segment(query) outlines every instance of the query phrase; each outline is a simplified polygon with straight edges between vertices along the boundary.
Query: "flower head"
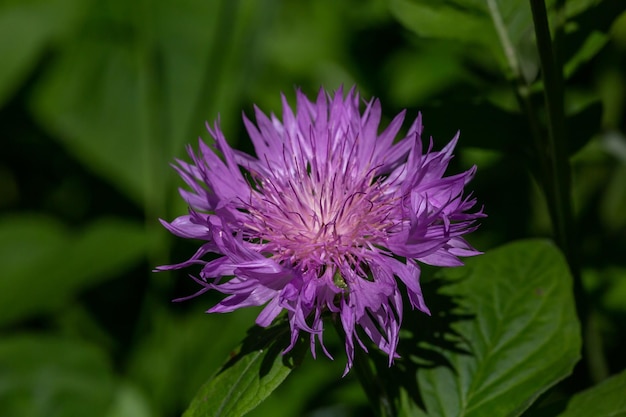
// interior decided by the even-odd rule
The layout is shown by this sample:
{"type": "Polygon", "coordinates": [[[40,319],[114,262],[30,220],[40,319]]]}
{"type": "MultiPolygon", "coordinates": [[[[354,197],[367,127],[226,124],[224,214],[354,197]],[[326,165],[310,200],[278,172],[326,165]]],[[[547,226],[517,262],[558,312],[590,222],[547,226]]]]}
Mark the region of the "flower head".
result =
{"type": "Polygon", "coordinates": [[[356,343],[366,350],[362,337],[367,336],[389,356],[390,364],[395,357],[403,311],[401,288],[405,288],[412,307],[429,314],[421,292],[419,262],[440,266],[462,265],[458,257],[479,254],[461,236],[476,229],[476,219],[484,216],[481,211],[469,212],[475,206],[475,199],[462,193],[476,169],[452,176],[444,176],[459,134],[440,151],[434,151],[431,139],[427,152],[423,151],[421,114],[411,125],[406,136],[396,141],[405,115],[403,111],[379,134],[381,107],[378,100],[367,101],[361,113],[359,95],[352,88],[345,97],[341,89],[333,95],[321,91],[314,102],[298,91],[295,115],[283,95],[283,117],[267,116],[255,107],[256,124],[244,116],[244,123],[255,149],[256,157],[231,149],[217,123],[207,128],[215,143],[211,148],[200,139],[198,153],[188,148],[191,164],[178,159],[175,168],[191,189],[179,191],[190,207],[189,213],[163,225],[175,235],[205,241],[187,262],[162,267],[158,270],[177,269],[199,264],[202,270],[195,279],[202,287],[200,294],[212,289],[228,295],[207,312],[229,312],[246,306],[265,306],[255,320],[258,325],[268,327],[281,312],[286,311],[291,330],[291,350],[302,332],[309,334],[313,356],[317,340],[329,357],[323,342],[323,313],[331,313],[344,329],[348,361],[346,372],[351,368],[356,343]],[[222,256],[210,261],[202,259],[209,252],[222,256]]]}

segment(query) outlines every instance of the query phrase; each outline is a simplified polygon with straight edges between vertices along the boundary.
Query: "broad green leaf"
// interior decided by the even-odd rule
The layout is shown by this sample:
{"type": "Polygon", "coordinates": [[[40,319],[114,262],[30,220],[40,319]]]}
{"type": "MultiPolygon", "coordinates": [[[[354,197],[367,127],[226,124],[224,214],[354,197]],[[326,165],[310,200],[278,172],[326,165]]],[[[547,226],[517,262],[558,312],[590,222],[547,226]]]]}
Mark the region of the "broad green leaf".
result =
{"type": "Polygon", "coordinates": [[[3,416],[20,417],[81,417],[85,416],[104,417],[113,400],[114,380],[107,358],[97,347],[79,341],[40,335],[20,335],[11,337],[4,336],[0,341],[0,412],[3,416]]]}
{"type": "Polygon", "coordinates": [[[116,273],[138,261],[145,254],[148,244],[142,226],[132,222],[112,219],[104,219],[97,221],[78,232],[71,232],[58,222],[51,218],[37,216],[22,215],[0,217],[0,261],[3,265],[3,277],[0,281],[0,325],[5,325],[26,317],[51,311],[62,306],[77,292],[94,284],[114,277],[116,273]]]}
{"type": "Polygon", "coordinates": [[[43,52],[52,43],[57,41],[73,29],[80,16],[83,9],[83,3],[76,0],[23,0],[21,1],[5,1],[0,6],[0,53],[2,60],[0,67],[0,109],[4,103],[29,75],[43,52]]]}
{"type": "Polygon", "coordinates": [[[283,355],[282,350],[289,344],[289,329],[287,323],[283,322],[267,329],[252,328],[242,346],[240,352],[224,365],[221,370],[206,383],[200,390],[185,413],[183,417],[235,417],[242,416],[254,408],[277,388],[301,361],[303,351],[300,346],[296,346],[294,355],[283,355]]]}
{"type": "Polygon", "coordinates": [[[570,401],[565,411],[558,416],[561,417],[622,417],[626,416],[626,370],[606,380],[595,386],[575,395],[570,401]]]}
{"type": "Polygon", "coordinates": [[[467,261],[465,267],[444,270],[442,274],[445,279],[454,281],[453,285],[443,287],[442,292],[456,298],[461,306],[460,312],[473,317],[451,324],[461,341],[465,341],[464,350],[438,348],[446,363],[418,370],[418,384],[427,415],[432,416],[518,416],[543,392],[570,373],[579,356],[581,342],[579,324],[576,317],[569,271],[562,255],[551,242],[540,240],[527,240],[509,244],[467,261]]]}
{"type": "Polygon", "coordinates": [[[221,111],[224,123],[240,123],[239,111],[234,111],[252,69],[250,65],[244,65],[243,59],[254,46],[255,35],[260,25],[259,2],[243,1],[238,4],[229,0],[207,2],[202,0],[129,2],[113,0],[103,5],[93,2],[83,31],[66,42],[41,79],[31,103],[37,119],[54,138],[60,140],[75,157],[91,170],[108,180],[141,206],[160,213],[164,212],[166,189],[175,175],[168,167],[169,162],[183,153],[182,144],[195,142],[198,134],[208,137],[204,128],[205,121],[213,121],[221,111]]]}

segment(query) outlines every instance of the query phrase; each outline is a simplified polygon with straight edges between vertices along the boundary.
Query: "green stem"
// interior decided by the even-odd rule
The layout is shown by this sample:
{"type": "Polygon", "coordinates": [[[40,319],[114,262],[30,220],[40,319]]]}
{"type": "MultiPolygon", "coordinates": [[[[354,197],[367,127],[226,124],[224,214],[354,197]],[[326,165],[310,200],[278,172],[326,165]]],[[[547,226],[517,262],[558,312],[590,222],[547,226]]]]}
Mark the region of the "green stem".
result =
{"type": "Polygon", "coordinates": [[[583,344],[583,362],[586,367],[585,377],[595,383],[607,376],[607,368],[599,333],[594,323],[593,315],[587,304],[581,276],[574,222],[571,203],[571,184],[564,110],[564,85],[562,65],[558,48],[563,33],[562,29],[565,22],[564,1],[558,0],[556,6],[556,25],[553,43],[551,39],[546,9],[543,0],[530,0],[544,84],[544,97],[547,109],[548,125],[548,140],[546,146],[539,146],[537,150],[540,154],[543,178],[543,184],[554,229],[556,242],[566,256],[573,278],[574,292],[578,314],[582,324],[583,344]]]}
{"type": "Polygon", "coordinates": [[[574,280],[574,287],[580,316],[585,314],[584,301],[574,234],[574,225],[571,202],[571,192],[570,169],[565,128],[564,103],[564,85],[562,73],[562,65],[557,61],[553,50],[546,9],[543,0],[530,0],[544,84],[544,97],[547,109],[548,128],[547,143],[544,149],[537,150],[541,153],[540,158],[545,159],[544,185],[556,241],[568,260],[574,280]]]}
{"type": "Polygon", "coordinates": [[[522,80],[523,82],[519,64],[515,50],[511,41],[507,30],[501,13],[497,3],[495,0],[487,0],[488,9],[502,48],[504,52],[508,65],[514,79],[522,80]]]}
{"type": "Polygon", "coordinates": [[[548,125],[547,152],[549,176],[544,179],[551,203],[552,218],[557,242],[566,255],[568,259],[574,261],[571,239],[573,224],[571,209],[570,182],[570,170],[566,142],[564,108],[564,92],[561,66],[557,65],[553,51],[546,10],[543,0],[530,0],[534,23],[544,83],[544,96],[547,108],[548,125]]]}
{"type": "Polygon", "coordinates": [[[389,397],[386,390],[381,381],[375,374],[369,359],[366,353],[357,347],[355,350],[354,364],[353,366],[359,380],[371,404],[381,417],[395,417],[397,413],[394,408],[393,402],[389,397]]]}

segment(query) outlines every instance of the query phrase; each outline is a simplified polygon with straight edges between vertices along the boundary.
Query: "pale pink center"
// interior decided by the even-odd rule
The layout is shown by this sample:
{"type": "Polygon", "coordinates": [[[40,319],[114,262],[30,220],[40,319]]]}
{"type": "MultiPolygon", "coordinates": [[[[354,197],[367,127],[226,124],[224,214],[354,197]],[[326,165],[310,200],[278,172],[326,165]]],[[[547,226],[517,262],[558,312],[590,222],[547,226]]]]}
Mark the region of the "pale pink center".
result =
{"type": "Polygon", "coordinates": [[[392,225],[390,213],[394,209],[393,198],[385,192],[387,188],[384,183],[374,179],[370,170],[359,177],[350,172],[334,172],[330,177],[322,178],[307,172],[289,180],[265,179],[260,184],[260,189],[254,192],[254,199],[249,210],[251,223],[245,225],[252,235],[268,246],[268,251],[279,261],[299,266],[302,270],[319,268],[324,265],[354,264],[359,262],[364,252],[384,239],[387,229],[392,225]]]}

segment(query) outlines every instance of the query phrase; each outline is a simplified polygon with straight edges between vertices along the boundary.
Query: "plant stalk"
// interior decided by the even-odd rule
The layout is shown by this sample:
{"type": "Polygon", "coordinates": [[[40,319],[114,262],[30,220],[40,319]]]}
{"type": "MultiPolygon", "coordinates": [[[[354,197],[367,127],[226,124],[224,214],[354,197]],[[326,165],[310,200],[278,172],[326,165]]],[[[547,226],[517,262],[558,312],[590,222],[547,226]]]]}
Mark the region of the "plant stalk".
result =
{"type": "MultiPolygon", "coordinates": [[[[383,384],[382,380],[376,375],[372,368],[372,364],[367,354],[357,346],[354,352],[354,357],[353,370],[356,374],[358,379],[371,406],[378,417],[393,417],[397,416],[397,411],[383,384]]],[[[343,327],[340,325],[338,316],[333,316],[332,321],[338,334],[344,343],[346,336],[343,327]]]]}
{"type": "Polygon", "coordinates": [[[563,33],[562,28],[565,22],[564,1],[558,0],[556,6],[556,25],[553,42],[551,37],[546,8],[543,0],[530,0],[544,84],[544,98],[547,110],[548,130],[546,146],[538,146],[543,184],[553,225],[556,242],[565,255],[572,273],[575,301],[582,327],[583,341],[583,358],[585,379],[592,382],[597,382],[607,376],[607,368],[599,333],[592,322],[592,313],[588,305],[583,286],[579,261],[576,231],[572,210],[570,169],[564,109],[564,90],[563,67],[558,48],[563,33]]]}

